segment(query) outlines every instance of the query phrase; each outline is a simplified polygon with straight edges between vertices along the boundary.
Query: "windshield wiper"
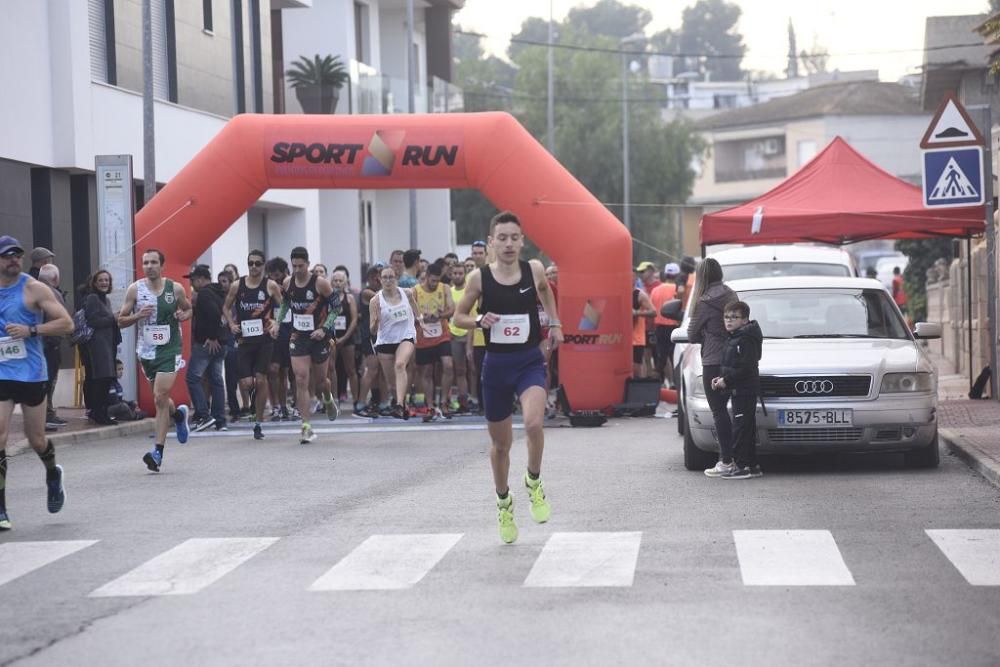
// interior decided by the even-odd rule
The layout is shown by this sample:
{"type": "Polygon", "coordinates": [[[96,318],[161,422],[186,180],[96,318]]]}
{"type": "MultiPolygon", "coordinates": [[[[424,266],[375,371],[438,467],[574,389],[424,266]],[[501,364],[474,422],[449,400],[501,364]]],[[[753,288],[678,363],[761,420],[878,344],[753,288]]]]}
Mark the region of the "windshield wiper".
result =
{"type": "Polygon", "coordinates": [[[802,335],[796,335],[792,337],[797,339],[802,338],[882,338],[881,336],[877,336],[864,334],[804,334],[802,335]]]}

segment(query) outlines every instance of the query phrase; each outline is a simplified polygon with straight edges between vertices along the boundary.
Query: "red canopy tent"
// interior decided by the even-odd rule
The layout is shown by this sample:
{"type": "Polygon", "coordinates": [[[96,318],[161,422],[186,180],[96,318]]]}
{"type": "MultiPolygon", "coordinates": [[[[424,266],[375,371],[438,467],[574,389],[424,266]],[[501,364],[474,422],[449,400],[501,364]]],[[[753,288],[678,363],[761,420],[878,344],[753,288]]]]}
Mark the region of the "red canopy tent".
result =
{"type": "Polygon", "coordinates": [[[985,206],[975,206],[935,209],[924,208],[921,189],[890,174],[873,164],[838,136],[820,153],[793,175],[768,192],[744,204],[704,215],[701,221],[701,245],[729,243],[743,244],[813,242],[844,244],[878,238],[889,239],[970,236],[985,231],[985,206]],[[754,232],[756,214],[759,230],[754,232]]]}

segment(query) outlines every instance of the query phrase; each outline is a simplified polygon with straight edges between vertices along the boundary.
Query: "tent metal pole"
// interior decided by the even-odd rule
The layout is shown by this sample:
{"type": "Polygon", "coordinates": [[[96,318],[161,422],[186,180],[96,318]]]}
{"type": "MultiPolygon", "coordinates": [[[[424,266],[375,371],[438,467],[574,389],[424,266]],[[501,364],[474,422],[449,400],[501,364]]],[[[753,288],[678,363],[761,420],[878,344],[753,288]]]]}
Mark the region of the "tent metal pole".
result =
{"type": "Polygon", "coordinates": [[[970,387],[970,393],[974,383],[975,374],[973,366],[973,312],[972,308],[973,304],[972,293],[972,261],[971,236],[967,236],[966,241],[967,269],[966,273],[967,281],[966,299],[968,336],[968,367],[970,387]]]}

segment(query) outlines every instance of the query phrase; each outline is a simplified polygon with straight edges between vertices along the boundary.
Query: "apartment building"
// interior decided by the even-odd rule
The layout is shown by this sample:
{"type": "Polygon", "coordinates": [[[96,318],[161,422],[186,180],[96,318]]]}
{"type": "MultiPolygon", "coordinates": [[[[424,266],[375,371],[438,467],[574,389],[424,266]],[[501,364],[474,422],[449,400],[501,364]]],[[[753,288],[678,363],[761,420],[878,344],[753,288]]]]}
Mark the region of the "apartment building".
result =
{"type": "MultiPolygon", "coordinates": [[[[34,0],[0,3],[0,89],[6,92],[0,111],[0,229],[30,247],[42,245],[54,250],[69,296],[100,263],[95,155],[133,155],[135,206],[143,205],[142,0],[34,0]]],[[[168,182],[238,113],[302,113],[284,73],[299,56],[336,55],[348,65],[351,82],[342,90],[335,114],[407,112],[406,0],[151,0],[153,79],[155,103],[155,179],[160,186],[168,182]]],[[[393,190],[269,190],[206,251],[200,260],[219,270],[229,261],[243,268],[248,249],[260,248],[269,256],[287,256],[293,246],[308,246],[314,261],[348,266],[357,285],[362,263],[387,258],[392,249],[410,247],[408,192],[393,190]]],[[[413,56],[417,65],[416,112],[461,111],[461,91],[451,86],[451,15],[465,0],[415,0],[413,56]]],[[[431,258],[451,250],[454,238],[448,190],[422,190],[417,195],[418,245],[431,258]]],[[[59,382],[58,406],[67,404],[72,381],[59,382]]],[[[131,269],[131,259],[124,255],[109,261],[131,269]]]]}
{"type": "MultiPolygon", "coordinates": [[[[56,252],[66,285],[81,283],[98,262],[94,157],[103,154],[133,155],[136,203],[142,205],[143,153],[142,98],[142,0],[41,0],[0,5],[0,87],[9,92],[0,108],[0,228],[29,245],[46,245],[56,252]]],[[[350,69],[351,81],[341,92],[336,114],[407,112],[406,0],[151,0],[156,144],[155,175],[159,185],[167,182],[237,113],[299,113],[303,112],[283,73],[296,58],[318,54],[340,56],[350,69]]],[[[356,274],[362,262],[387,257],[391,249],[409,247],[409,205],[406,191],[270,190],[204,254],[204,261],[218,268],[230,261],[242,267],[248,248],[259,247],[270,255],[287,255],[291,247],[302,244],[314,250],[317,262],[346,265],[356,274]]],[[[416,111],[461,110],[461,92],[451,86],[450,16],[464,0],[416,0],[413,54],[418,65],[416,111]]],[[[418,245],[431,257],[450,250],[452,233],[448,191],[418,192],[418,245]]]]}
{"type": "Polygon", "coordinates": [[[750,200],[772,189],[810,160],[836,136],[840,136],[877,165],[892,174],[914,183],[920,183],[920,142],[931,115],[921,108],[918,89],[912,86],[874,81],[851,81],[814,87],[761,104],[718,113],[697,122],[694,126],[708,143],[708,152],[702,163],[684,214],[685,254],[697,254],[698,225],[703,214],[750,200]]]}

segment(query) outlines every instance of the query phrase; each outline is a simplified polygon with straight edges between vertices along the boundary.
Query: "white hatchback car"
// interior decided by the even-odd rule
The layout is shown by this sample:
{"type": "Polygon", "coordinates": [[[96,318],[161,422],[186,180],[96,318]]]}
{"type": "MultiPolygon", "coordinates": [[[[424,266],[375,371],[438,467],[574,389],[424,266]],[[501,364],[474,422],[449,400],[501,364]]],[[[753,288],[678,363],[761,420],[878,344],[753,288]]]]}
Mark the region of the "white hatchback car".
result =
{"type": "MultiPolygon", "coordinates": [[[[882,284],[873,279],[846,277],[786,277],[727,281],[728,285],[751,307],[751,318],[758,321],[764,336],[760,373],[761,395],[767,414],[757,406],[758,451],[765,453],[809,453],[839,451],[903,451],[908,466],[937,467],[939,460],[936,414],[937,402],[937,371],[916,339],[940,338],[940,324],[920,322],[911,334],[900,312],[882,284]]],[[[703,388],[701,359],[696,346],[690,346],[680,368],[685,467],[700,471],[716,463],[718,446],[712,415],[703,388]]],[[[673,333],[675,342],[687,341],[687,330],[681,327],[673,333]]]]}

